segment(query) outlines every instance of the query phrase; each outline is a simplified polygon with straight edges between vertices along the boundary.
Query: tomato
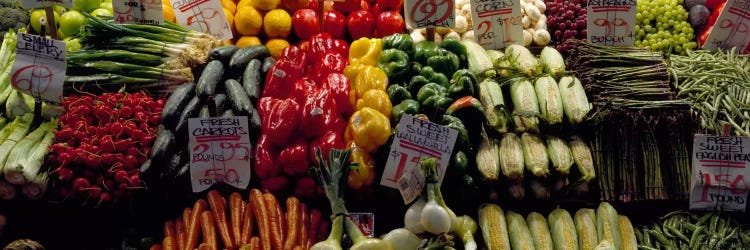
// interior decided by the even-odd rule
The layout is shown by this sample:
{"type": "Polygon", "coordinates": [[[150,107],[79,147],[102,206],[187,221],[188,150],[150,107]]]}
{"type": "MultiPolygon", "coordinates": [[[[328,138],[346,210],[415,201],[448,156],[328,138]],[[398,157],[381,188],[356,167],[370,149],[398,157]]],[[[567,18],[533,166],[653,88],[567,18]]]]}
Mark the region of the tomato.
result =
{"type": "Polygon", "coordinates": [[[324,31],[330,34],[336,38],[343,38],[346,25],[344,24],[346,23],[345,16],[341,13],[337,11],[326,11],[324,15],[324,31]]]}
{"type": "Polygon", "coordinates": [[[399,12],[403,5],[403,0],[377,0],[376,2],[381,8],[381,10],[386,11],[394,11],[399,12]]]}
{"type": "Polygon", "coordinates": [[[375,29],[375,19],[373,15],[368,11],[364,10],[360,10],[349,14],[347,21],[347,27],[351,36],[355,40],[364,37],[372,37],[373,33],[375,29]]]}
{"type": "Polygon", "coordinates": [[[296,35],[301,39],[306,39],[315,34],[320,33],[320,28],[318,18],[315,10],[311,9],[300,9],[295,12],[292,18],[292,25],[296,35]]]}
{"type": "Polygon", "coordinates": [[[386,11],[381,13],[378,16],[376,23],[378,34],[383,37],[398,33],[402,33],[405,28],[404,18],[396,11],[386,11]]]}

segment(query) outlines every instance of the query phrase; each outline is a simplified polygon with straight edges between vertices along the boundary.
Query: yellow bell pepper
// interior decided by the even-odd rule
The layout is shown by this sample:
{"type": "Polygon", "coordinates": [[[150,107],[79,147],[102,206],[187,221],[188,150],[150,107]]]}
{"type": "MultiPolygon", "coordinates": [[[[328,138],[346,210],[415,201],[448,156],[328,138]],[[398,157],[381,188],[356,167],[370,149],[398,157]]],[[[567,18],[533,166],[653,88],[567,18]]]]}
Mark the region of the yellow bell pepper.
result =
{"type": "Polygon", "coordinates": [[[357,111],[350,117],[345,136],[345,138],[351,138],[356,144],[369,153],[373,152],[386,143],[391,133],[390,119],[376,110],[368,107],[366,107],[358,111],[357,111]]]}
{"type": "Polygon", "coordinates": [[[375,89],[371,89],[364,93],[364,94],[361,98],[357,100],[356,106],[356,110],[360,110],[366,107],[372,108],[384,115],[391,116],[392,104],[386,91],[375,89]]]}
{"type": "Polygon", "coordinates": [[[362,70],[364,68],[369,65],[367,65],[359,63],[350,63],[344,70],[344,75],[348,78],[351,83],[355,80],[357,76],[362,70]]]}
{"type": "Polygon", "coordinates": [[[378,56],[382,50],[382,40],[375,38],[371,39],[365,38],[361,38],[351,43],[349,53],[349,59],[351,64],[359,63],[373,66],[377,65],[378,56]]]}
{"type": "Polygon", "coordinates": [[[364,66],[355,79],[353,83],[354,83],[350,92],[354,92],[356,95],[355,99],[359,99],[364,96],[364,93],[372,89],[381,90],[385,91],[388,85],[388,77],[384,71],[377,67],[373,66],[364,66]]]}
{"type": "Polygon", "coordinates": [[[348,186],[352,189],[357,190],[365,186],[371,186],[375,179],[376,175],[375,166],[375,162],[371,155],[364,151],[361,147],[357,146],[354,141],[348,143],[351,153],[350,159],[352,163],[357,163],[358,165],[356,168],[353,166],[349,173],[348,180],[348,186]]]}

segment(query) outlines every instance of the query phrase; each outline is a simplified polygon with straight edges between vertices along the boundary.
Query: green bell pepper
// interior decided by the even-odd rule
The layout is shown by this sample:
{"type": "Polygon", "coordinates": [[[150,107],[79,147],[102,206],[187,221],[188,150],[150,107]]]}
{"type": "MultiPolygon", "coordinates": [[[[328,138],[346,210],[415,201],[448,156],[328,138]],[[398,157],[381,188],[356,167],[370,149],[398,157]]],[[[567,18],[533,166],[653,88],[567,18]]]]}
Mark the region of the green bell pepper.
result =
{"type": "Polygon", "coordinates": [[[454,53],[445,49],[438,49],[438,53],[427,60],[427,65],[430,66],[437,72],[443,73],[447,76],[452,75],[459,69],[460,65],[460,61],[457,55],[454,53]]]}
{"type": "Polygon", "coordinates": [[[385,72],[391,82],[398,82],[399,80],[404,81],[404,79],[409,72],[409,57],[406,52],[396,49],[388,49],[382,51],[378,57],[378,64],[377,66],[385,72]]]}
{"type": "Polygon", "coordinates": [[[467,129],[463,122],[458,118],[454,116],[448,115],[443,115],[441,123],[444,126],[458,130],[458,136],[456,142],[456,146],[462,151],[471,149],[471,145],[469,139],[469,134],[467,129]]]}
{"type": "Polygon", "coordinates": [[[447,76],[448,75],[442,74],[444,73],[437,72],[432,68],[434,67],[426,66],[421,69],[420,75],[424,76],[429,82],[433,82],[438,84],[444,87],[449,87],[450,82],[447,76]]]}
{"type": "Polygon", "coordinates": [[[436,83],[429,83],[421,87],[417,95],[417,99],[420,103],[423,112],[429,116],[435,115],[435,112],[439,110],[445,110],[452,104],[453,100],[447,96],[446,88],[443,87],[436,83]]]}
{"type": "Polygon", "coordinates": [[[416,96],[417,95],[419,90],[425,85],[429,83],[430,83],[429,79],[424,76],[420,75],[415,75],[415,77],[414,75],[408,84],[407,83],[407,88],[412,95],[412,96],[416,96]]]}
{"type": "Polygon", "coordinates": [[[429,58],[433,56],[438,55],[438,51],[439,47],[435,42],[425,40],[425,41],[418,42],[415,46],[415,54],[414,59],[421,64],[426,65],[429,58]]]}
{"type": "Polygon", "coordinates": [[[407,99],[402,101],[397,105],[393,106],[391,120],[393,124],[397,124],[400,120],[401,116],[404,114],[408,114],[415,115],[419,113],[420,109],[420,103],[415,100],[411,99],[407,99]]]}
{"type": "Polygon", "coordinates": [[[459,40],[450,38],[452,39],[446,39],[442,40],[439,46],[442,48],[452,52],[458,56],[460,64],[460,68],[468,68],[468,51],[466,47],[459,40]]]}
{"type": "Polygon", "coordinates": [[[387,88],[386,92],[387,92],[390,99],[391,103],[400,103],[404,100],[408,99],[412,99],[412,95],[406,87],[396,84],[392,84],[387,88]]]}
{"type": "Polygon", "coordinates": [[[475,87],[478,83],[478,80],[474,74],[470,70],[466,69],[462,69],[457,71],[452,75],[452,79],[450,81],[450,85],[448,88],[448,93],[450,97],[455,98],[459,98],[465,96],[473,96],[475,93],[475,87]]]}
{"type": "Polygon", "coordinates": [[[465,174],[468,168],[469,164],[469,160],[466,154],[462,151],[458,150],[457,152],[453,154],[450,162],[450,166],[451,170],[447,172],[455,172],[454,175],[465,174]]]}
{"type": "Polygon", "coordinates": [[[423,66],[418,62],[412,60],[410,63],[411,72],[409,72],[413,75],[417,75],[421,74],[423,66]]]}
{"type": "Polygon", "coordinates": [[[382,50],[393,49],[397,49],[407,53],[406,54],[410,57],[408,58],[413,58],[415,53],[415,47],[412,39],[410,35],[406,34],[400,34],[400,33],[384,37],[382,40],[382,50]]]}

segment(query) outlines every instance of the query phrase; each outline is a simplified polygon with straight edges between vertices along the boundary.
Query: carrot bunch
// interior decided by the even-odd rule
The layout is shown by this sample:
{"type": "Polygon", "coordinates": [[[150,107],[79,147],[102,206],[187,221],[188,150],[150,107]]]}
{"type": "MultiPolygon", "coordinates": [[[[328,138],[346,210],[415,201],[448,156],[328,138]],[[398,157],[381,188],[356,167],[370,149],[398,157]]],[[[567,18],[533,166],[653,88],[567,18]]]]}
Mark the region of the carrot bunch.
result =
{"type": "Polygon", "coordinates": [[[243,200],[242,196],[236,192],[231,194],[228,201],[215,190],[208,191],[207,199],[199,199],[192,208],[186,208],[176,220],[164,222],[164,238],[161,244],[157,244],[151,247],[152,250],[191,250],[195,249],[204,250],[217,250],[221,249],[236,250],[308,250],[315,243],[325,239],[328,229],[327,221],[322,221],[321,212],[316,209],[308,210],[307,206],[295,197],[289,197],[284,205],[286,212],[282,209],[282,205],[273,194],[255,189],[251,189],[248,201],[243,200]]]}

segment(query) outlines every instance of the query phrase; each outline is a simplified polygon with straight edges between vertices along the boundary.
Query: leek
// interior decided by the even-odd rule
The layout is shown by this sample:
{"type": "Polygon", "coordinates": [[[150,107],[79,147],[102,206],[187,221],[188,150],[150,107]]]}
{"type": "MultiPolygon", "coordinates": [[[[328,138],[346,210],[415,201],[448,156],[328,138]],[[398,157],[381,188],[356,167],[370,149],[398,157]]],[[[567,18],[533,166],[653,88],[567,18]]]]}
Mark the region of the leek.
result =
{"type": "Polygon", "coordinates": [[[55,137],[53,132],[57,125],[57,119],[52,121],[43,123],[36,129],[19,142],[15,146],[10,153],[6,162],[4,172],[5,178],[9,183],[19,185],[35,180],[38,174],[46,156],[49,151],[49,147],[53,142],[55,137]]]}
{"type": "Polygon", "coordinates": [[[43,172],[33,177],[28,183],[26,183],[22,188],[22,193],[25,198],[29,200],[37,200],[42,198],[47,188],[48,179],[49,177],[47,172],[43,172]]]}

